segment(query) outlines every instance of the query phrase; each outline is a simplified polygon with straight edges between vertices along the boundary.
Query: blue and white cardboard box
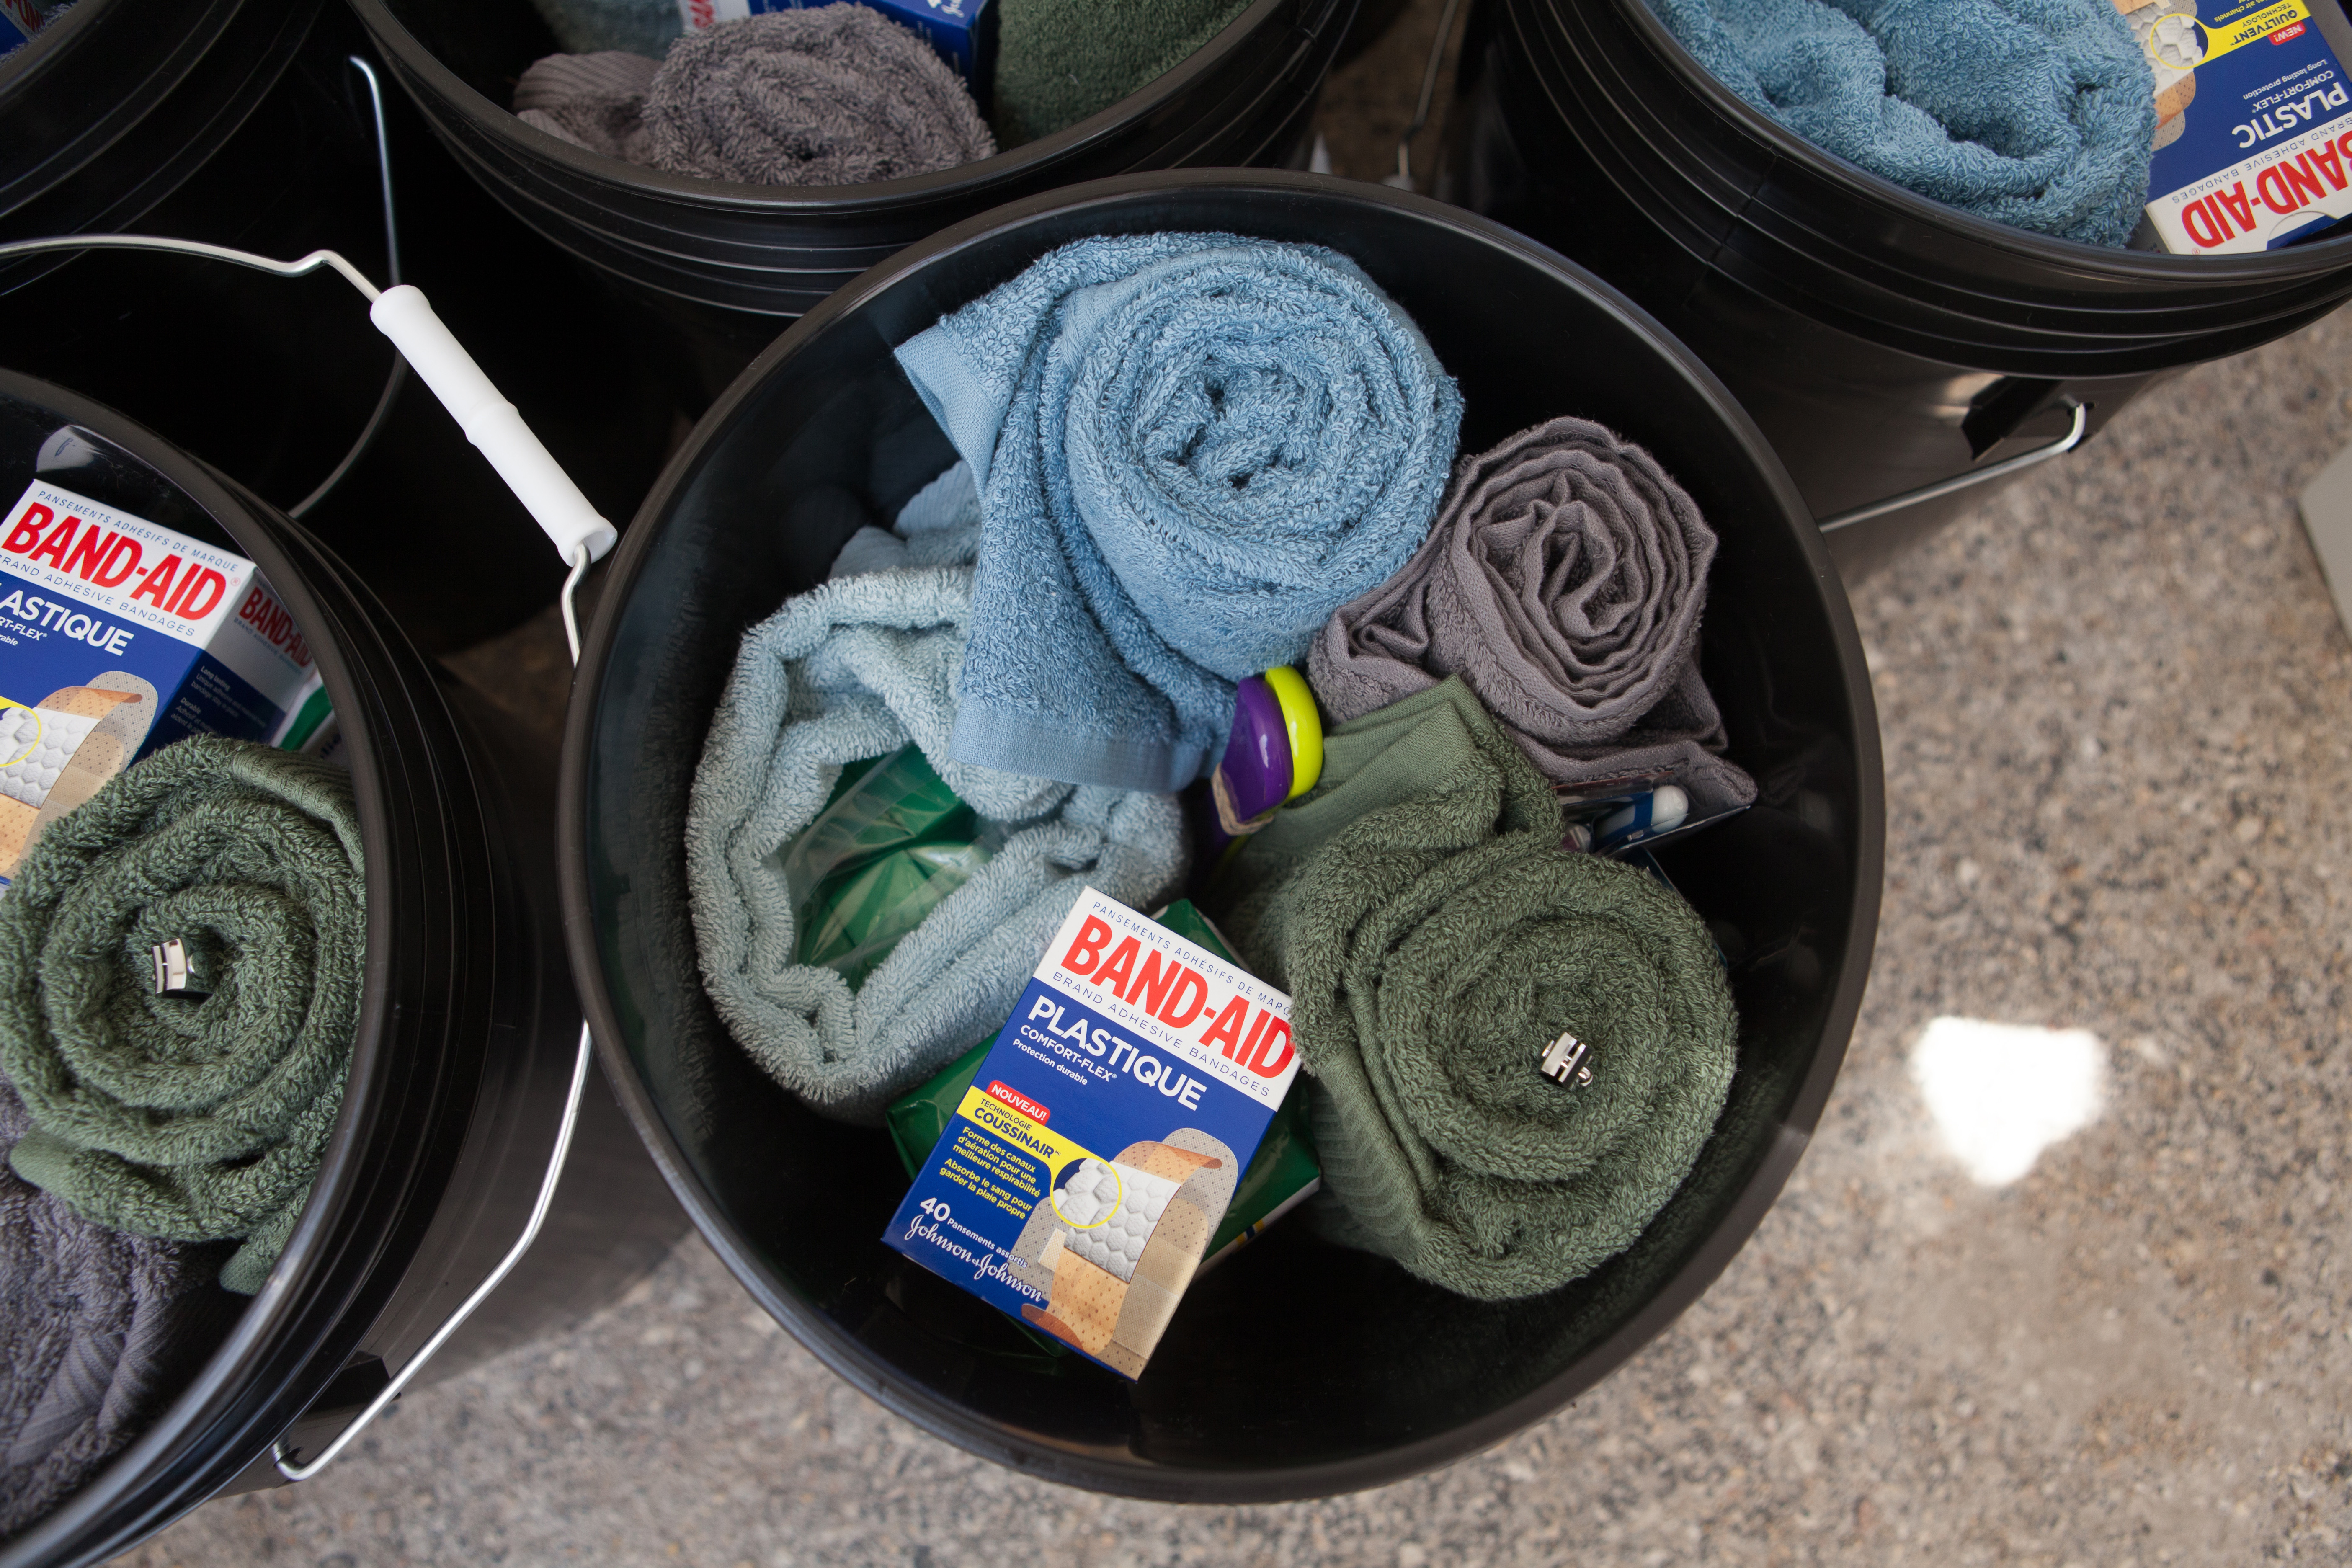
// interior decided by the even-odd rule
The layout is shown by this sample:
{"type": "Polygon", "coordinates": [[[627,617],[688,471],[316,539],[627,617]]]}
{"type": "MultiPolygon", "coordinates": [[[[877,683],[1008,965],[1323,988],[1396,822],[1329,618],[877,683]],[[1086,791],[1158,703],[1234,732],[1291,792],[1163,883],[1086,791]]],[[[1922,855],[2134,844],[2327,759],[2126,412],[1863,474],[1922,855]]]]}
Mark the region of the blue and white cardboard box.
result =
{"type": "Polygon", "coordinates": [[[0,54],[5,54],[27,42],[43,28],[47,19],[32,0],[0,0],[0,54]]]}
{"type": "MultiPolygon", "coordinates": [[[[997,18],[991,0],[856,0],[919,33],[961,75],[983,114],[991,110],[996,48],[997,18]]],[[[677,0],[681,16],[689,32],[754,15],[796,9],[845,0],[677,0]]]]}
{"type": "Polygon", "coordinates": [[[2273,248],[2322,232],[2352,214],[2352,94],[2345,68],[2352,58],[2352,25],[2336,0],[2117,0],[2150,61],[2160,117],[2146,212],[2164,249],[2175,253],[2221,255],[2273,248]]]}
{"type": "Polygon", "coordinates": [[[133,761],[199,732],[269,742],[284,729],[294,704],[315,681],[313,661],[299,629],[250,561],[50,483],[36,480],[0,521],[0,880],[5,880],[42,830],[133,761]]]}
{"type": "Polygon", "coordinates": [[[945,1279],[1129,1378],[1139,1377],[1173,1314],[1251,1157],[1297,1072],[1286,995],[1090,887],[1070,912],[885,1235],[886,1243],[945,1279]]]}

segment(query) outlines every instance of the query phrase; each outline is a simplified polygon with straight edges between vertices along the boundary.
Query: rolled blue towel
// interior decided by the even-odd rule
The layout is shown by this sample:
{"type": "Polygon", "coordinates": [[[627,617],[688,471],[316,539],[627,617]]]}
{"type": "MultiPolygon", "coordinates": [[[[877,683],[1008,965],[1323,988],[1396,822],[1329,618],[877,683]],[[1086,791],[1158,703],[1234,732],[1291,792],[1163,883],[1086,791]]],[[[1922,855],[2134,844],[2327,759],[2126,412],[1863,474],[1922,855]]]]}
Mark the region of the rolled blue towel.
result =
{"type": "Polygon", "coordinates": [[[971,557],[979,533],[969,479],[960,466],[910,501],[893,536],[861,530],[827,583],[793,599],[749,633],[716,711],[690,795],[687,835],[689,898],[705,986],[734,1037],[772,1077],[823,1115],[877,1126],[887,1105],[1002,1026],[1069,908],[1087,884],[1133,906],[1152,907],[1179,884],[1187,865],[1182,813],[1172,796],[1070,785],[961,764],[948,755],[957,676],[973,612],[971,557]],[[845,764],[889,753],[911,742],[961,800],[1011,830],[992,857],[929,913],[855,989],[835,969],[796,963],[797,918],[781,853],[824,806],[845,764]]]}
{"type": "Polygon", "coordinates": [[[1652,11],[1707,70],[1748,103],[1819,147],[1931,199],[2021,229],[2108,247],[2124,246],[2146,202],[2157,117],[2150,66],[2111,0],[1646,0],[1652,11]]]}
{"type": "Polygon", "coordinates": [[[898,348],[898,360],[976,478],[983,522],[950,755],[961,763],[1081,784],[1165,792],[1182,788],[1220,755],[1239,678],[1301,659],[1332,611],[1402,567],[1429,531],[1454,450],[1462,399],[1412,321],[1349,260],[1328,249],[1210,233],[1090,238],[1064,247],[898,348]]]}

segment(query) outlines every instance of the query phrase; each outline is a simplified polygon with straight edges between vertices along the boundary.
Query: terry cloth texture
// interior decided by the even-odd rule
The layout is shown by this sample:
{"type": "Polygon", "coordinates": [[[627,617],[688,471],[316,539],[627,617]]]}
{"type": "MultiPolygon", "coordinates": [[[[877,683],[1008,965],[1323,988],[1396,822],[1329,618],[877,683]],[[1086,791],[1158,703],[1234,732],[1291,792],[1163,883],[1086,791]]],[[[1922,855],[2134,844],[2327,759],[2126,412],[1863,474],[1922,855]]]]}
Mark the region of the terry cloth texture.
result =
{"type": "Polygon", "coordinates": [[[1003,1025],[1071,904],[1088,883],[1128,904],[1149,909],[1181,879],[1187,861],[1181,812],[1171,796],[1070,785],[968,765],[950,757],[948,742],[974,605],[971,560],[979,536],[969,479],[957,468],[914,498],[897,528],[911,564],[838,577],[793,600],[747,635],[709,731],[690,797],[687,832],[688,883],[701,968],[713,1003],[739,1042],[779,1082],[823,1115],[877,1126],[887,1106],[1003,1025]],[[780,854],[823,808],[844,764],[888,753],[912,742],[958,796],[986,818],[1015,826],[992,858],[929,913],[855,990],[833,969],[795,964],[795,915],[780,854]]]}
{"type": "Polygon", "coordinates": [[[1403,572],[1336,613],[1310,650],[1309,677],[1317,697],[1338,720],[1351,720],[1458,674],[1556,784],[1582,785],[1669,767],[1703,813],[1750,804],[1757,791],[1751,778],[1717,752],[1726,743],[1720,715],[1698,669],[1700,620],[1717,542],[1695,503],[1643,448],[1585,419],[1559,418],[1514,436],[1459,466],[1435,530],[1403,572]]]}
{"type": "Polygon", "coordinates": [[[518,80],[511,105],[525,123],[592,151],[648,167],[656,163],[649,134],[645,124],[646,100],[662,62],[635,52],[608,51],[548,56],[527,68],[518,80]]]}
{"type": "Polygon", "coordinates": [[[133,1235],[184,1241],[244,1240],[219,1273],[224,1287],[250,1295],[263,1284],[307,1198],[341,1101],[362,986],[365,900],[359,825],[348,776],[326,763],[257,744],[200,736],[162,750],[118,775],[38,838],[0,904],[0,1070],[16,1089],[33,1123],[8,1157],[16,1173],[94,1221],[133,1235]],[[203,1000],[155,995],[150,949],[175,936],[208,960],[214,990],[203,1000]]]}
{"type": "Polygon", "coordinates": [[[1150,3],[1106,4],[1106,0],[997,0],[1000,31],[994,84],[994,121],[1002,145],[1012,147],[1052,134],[1099,111],[1181,64],[1239,16],[1249,0],[1154,0],[1150,3]]]}
{"type": "Polygon", "coordinates": [[[683,31],[683,21],[676,0],[532,0],[532,5],[551,30],[561,49],[573,53],[621,50],[658,57],[683,31]]]}
{"type": "Polygon", "coordinates": [[[1749,104],[1822,149],[1938,202],[2012,226],[2097,245],[2124,246],[2146,201],[2157,112],[2149,62],[2111,0],[1649,0],[1650,8],[1704,68],[1749,104]]]}
{"type": "Polygon", "coordinates": [[[513,106],[525,121],[593,151],[677,174],[760,184],[837,185],[884,181],[950,168],[993,155],[996,145],[962,81],[918,34],[864,5],[834,4],[729,21],[677,40],[660,64],[625,53],[551,58],[529,67],[519,82],[513,106]]]}
{"type": "Polygon", "coordinates": [[[1317,1216],[1335,1237],[1388,1254],[1414,1274],[1464,1296],[1503,1300],[1549,1290],[1579,1277],[1631,1244],[1691,1170],[1724,1102],[1734,1068],[1737,1020],[1719,962],[1699,916],[1655,879],[1630,866],[1559,847],[1560,816],[1549,784],[1460,681],[1451,679],[1331,732],[1319,785],[1241,846],[1223,879],[1242,893],[1222,921],[1257,973],[1291,992],[1297,1046],[1312,1081],[1312,1122],[1326,1189],[1342,1211],[1317,1216]],[[1539,1075],[1539,1054],[1565,1030],[1590,1045],[1592,1083],[1572,1089],[1539,1075]]]}
{"type": "MultiPolygon", "coordinates": [[[[64,1203],[0,1167],[0,1538],[13,1536],[53,1510],[148,1424],[209,1355],[241,1305],[212,1283],[226,1247],[133,1237],[83,1218],[64,1203]]],[[[30,1127],[21,1100],[0,1082],[0,1146],[13,1145],[30,1127]]]]}
{"type": "Polygon", "coordinates": [[[1455,443],[1462,400],[1415,326],[1350,260],[1326,249],[1211,233],[1081,239],[899,347],[898,359],[976,479],[984,523],[950,755],[961,762],[1077,783],[1159,791],[1179,790],[1213,764],[1225,740],[1238,679],[1301,658],[1329,613],[1402,567],[1429,531],[1455,443]]]}

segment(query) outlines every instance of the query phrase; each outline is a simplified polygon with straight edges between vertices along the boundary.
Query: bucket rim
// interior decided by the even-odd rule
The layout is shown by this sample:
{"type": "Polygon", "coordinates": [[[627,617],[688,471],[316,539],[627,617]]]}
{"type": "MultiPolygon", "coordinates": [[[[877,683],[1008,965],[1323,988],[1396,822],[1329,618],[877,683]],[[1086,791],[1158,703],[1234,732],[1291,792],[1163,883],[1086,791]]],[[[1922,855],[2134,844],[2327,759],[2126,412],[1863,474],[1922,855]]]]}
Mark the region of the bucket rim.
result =
{"type": "MultiPolygon", "coordinates": [[[[197,148],[175,142],[166,155],[106,199],[99,222],[119,216],[125,199],[140,213],[180,184],[236,129],[291,60],[291,47],[247,62],[240,79],[237,62],[215,60],[221,41],[244,17],[249,0],[204,0],[193,6],[163,0],[83,0],[0,60],[0,126],[29,100],[43,107],[72,101],[78,112],[65,117],[37,115],[31,164],[0,159],[0,224],[50,198],[110,157],[122,163],[121,148],[162,108],[186,109],[175,101],[193,77],[215,78],[197,148]],[[101,58],[127,36],[137,40],[129,61],[101,58]]],[[[284,6],[299,42],[318,6],[284,6]]],[[[0,147],[18,151],[6,139],[0,147]]]]}
{"type": "Polygon", "coordinates": [[[1076,158],[1130,122],[1144,120],[1241,50],[1280,11],[1319,5],[1323,16],[1290,30],[1311,37],[1342,6],[1352,14],[1356,0],[1253,0],[1230,24],[1177,65],[1101,110],[1055,132],[983,159],[924,174],[851,185],[766,185],[677,174],[596,153],[530,125],[476,89],[411,33],[385,0],[348,0],[370,33],[404,77],[429,87],[432,94],[519,161],[542,173],[551,166],[567,179],[632,199],[665,202],[697,210],[769,217],[872,215],[977,192],[1023,177],[1036,167],[1076,158]]]}
{"type": "MultiPolygon", "coordinates": [[[[1883,216],[1952,235],[2038,266],[2085,271],[2125,283],[2280,282],[2340,267],[2352,267],[2352,232],[2283,249],[2203,257],[2105,247],[2021,229],[1947,206],[1817,146],[1747,103],[1698,62],[1642,0],[1506,0],[1510,6],[1539,5],[1555,19],[1589,3],[1609,5],[1682,85],[1740,134],[1883,216]]],[[[1772,210],[1790,217],[1775,202],[1772,210]]]]}
{"type": "MultiPolygon", "coordinates": [[[[1722,232],[1704,254],[1677,237],[1679,247],[1703,266],[1720,249],[1738,249],[1752,258],[1781,254],[1787,267],[1822,270],[1883,295],[1917,289],[1904,300],[1926,319],[1972,321],[1994,332],[2106,340],[2126,346],[2230,332],[2246,325],[2244,312],[2289,294],[2296,299],[2273,315],[2311,307],[2302,293],[2316,287],[2352,292],[2352,268],[2280,275],[2263,289],[2217,300],[2133,303],[2139,294],[2099,288],[2107,279],[2068,289],[2066,298],[2029,298],[1988,278],[1923,278],[1903,254],[1881,255],[1829,231],[1818,202],[1785,202],[1787,182],[1768,169],[1755,179],[1712,189],[1691,171],[1692,157],[1706,143],[1678,136],[1683,125],[1662,119],[1639,121],[1620,100],[1641,96],[1633,84],[1593,78],[1594,93],[1562,96],[1568,70],[1591,68],[1565,65],[1572,40],[1547,30],[1532,39],[1522,30],[1518,38],[1544,110],[1591,153],[1591,120],[1577,121],[1573,110],[1595,103],[1610,157],[1594,161],[1614,168],[1633,157],[1649,191],[1678,193],[1668,204],[1676,218],[1699,229],[1722,232]],[[1633,150],[1608,129],[1613,125],[1631,140],[1633,150]],[[2218,313],[2228,318],[2218,324],[2202,319],[2218,313]]],[[[2062,243],[2102,257],[2152,254],[2118,251],[2062,243]]],[[[1916,322],[1874,315],[1899,330],[1916,330],[1916,322]]],[[[2166,256],[2167,259],[2209,263],[2216,258],[2166,256]]]]}
{"type": "Polygon", "coordinates": [[[1445,1466],[1508,1438],[1613,1373],[1708,1289],[1757,1230],[1807,1146],[1849,1047],[1874,947],[1884,870],[1885,784],[1877,721],[1858,630],[1833,562],[1784,467],[1730,391],[1690,350],[1622,291],[1556,251],[1496,222],[1424,196],[1377,185],[1287,171],[1215,169],[1139,172],[1051,190],[984,212],[910,246],[835,292],[772,342],[714,402],[647,494],[614,556],[583,641],[562,742],[556,823],[563,927],[579,994],[614,1092],[696,1228],[752,1298],[835,1374],[917,1427],[1015,1471],[1118,1495],[1165,1501],[1259,1503],[1328,1496],[1392,1482],[1445,1466]],[[1459,233],[1551,274],[1650,340],[1712,402],[1752,453],[1804,559],[1838,656],[1859,784],[1848,931],[1819,1045],[1799,1084],[1774,1114],[1771,1140],[1724,1216],[1648,1300],[1563,1372],[1477,1418],[1426,1437],[1356,1458],[1247,1471],[1169,1468],[1103,1453],[1025,1445],[1011,1424],[987,1421],[936,1397],[782,1285],[697,1177],[632,1057],[598,946],[585,796],[596,728],[595,698],[613,666],[616,628],[679,495],[754,394],[824,333],[929,264],[1054,214],[1117,207],[1203,189],[1389,207],[1459,233]]]}
{"type": "Polygon", "coordinates": [[[364,854],[368,857],[366,953],[360,1016],[340,1110],[313,1185],[277,1265],[195,1373],[135,1436],[47,1514],[0,1546],[0,1566],[98,1562],[123,1551],[198,1505],[252,1461],[322,1393],[364,1333],[373,1314],[352,1321],[352,1308],[406,1266],[406,1251],[352,1232],[374,1221],[371,1210],[396,1187],[401,1206],[415,1200],[423,1148],[407,1150],[397,1100],[404,1047],[388,973],[394,943],[388,891],[395,814],[373,732],[385,704],[357,674],[358,659],[335,633],[348,617],[332,615],[277,532],[291,527],[257,499],[129,416],[55,384],[0,367],[0,395],[36,405],[121,448],[186,497],[256,564],[300,626],[332,702],[353,721],[344,727],[364,854]]]}

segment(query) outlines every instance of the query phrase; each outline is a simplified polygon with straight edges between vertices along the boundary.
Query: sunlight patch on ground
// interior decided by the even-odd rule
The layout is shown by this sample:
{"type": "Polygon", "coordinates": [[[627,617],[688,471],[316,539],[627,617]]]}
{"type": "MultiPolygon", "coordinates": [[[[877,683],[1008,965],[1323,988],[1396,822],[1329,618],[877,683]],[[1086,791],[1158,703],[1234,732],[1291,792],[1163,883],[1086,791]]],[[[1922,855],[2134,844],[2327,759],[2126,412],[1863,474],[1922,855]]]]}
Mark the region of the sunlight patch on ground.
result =
{"type": "Polygon", "coordinates": [[[2045,1150],[2096,1120],[2103,1105],[2105,1073],[2105,1047],[2088,1031],[2001,1024],[1947,1016],[1929,1021],[1913,1051],[1910,1069],[1947,1149],[1981,1185],[2003,1187],[2024,1176],[2045,1150]]]}

